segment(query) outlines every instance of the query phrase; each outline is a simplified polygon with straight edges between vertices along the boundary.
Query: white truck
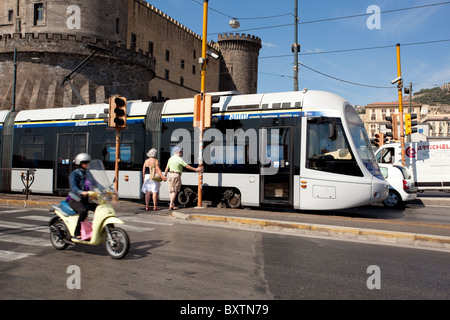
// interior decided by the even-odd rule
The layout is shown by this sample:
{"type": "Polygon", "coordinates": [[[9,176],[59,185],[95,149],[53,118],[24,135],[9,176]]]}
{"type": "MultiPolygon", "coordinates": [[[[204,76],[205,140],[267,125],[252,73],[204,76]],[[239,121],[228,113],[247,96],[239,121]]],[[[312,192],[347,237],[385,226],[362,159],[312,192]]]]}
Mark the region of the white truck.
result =
{"type": "MultiPolygon", "coordinates": [[[[450,191],[450,140],[437,140],[435,141],[419,142],[405,143],[405,166],[413,177],[415,184],[419,191],[434,190],[441,190],[450,191]]],[[[401,155],[401,143],[392,143],[383,145],[375,152],[378,163],[391,163],[397,165],[401,165],[402,160],[401,155]]]]}

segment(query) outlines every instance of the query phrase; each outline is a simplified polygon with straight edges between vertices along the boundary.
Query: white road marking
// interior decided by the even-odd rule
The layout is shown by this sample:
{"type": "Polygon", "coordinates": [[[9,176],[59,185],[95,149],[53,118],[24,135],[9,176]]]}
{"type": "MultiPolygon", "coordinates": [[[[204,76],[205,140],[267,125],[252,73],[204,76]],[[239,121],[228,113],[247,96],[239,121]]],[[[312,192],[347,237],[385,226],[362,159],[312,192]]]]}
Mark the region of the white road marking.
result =
{"type": "Polygon", "coordinates": [[[4,242],[15,243],[24,245],[39,246],[51,246],[50,240],[41,238],[24,236],[19,236],[14,234],[10,234],[6,233],[2,234],[0,232],[0,242],[4,242]]]}
{"type": "Polygon", "coordinates": [[[34,254],[30,253],[24,253],[9,251],[4,250],[0,250],[0,261],[8,262],[24,258],[31,256],[35,255],[34,254]]]}

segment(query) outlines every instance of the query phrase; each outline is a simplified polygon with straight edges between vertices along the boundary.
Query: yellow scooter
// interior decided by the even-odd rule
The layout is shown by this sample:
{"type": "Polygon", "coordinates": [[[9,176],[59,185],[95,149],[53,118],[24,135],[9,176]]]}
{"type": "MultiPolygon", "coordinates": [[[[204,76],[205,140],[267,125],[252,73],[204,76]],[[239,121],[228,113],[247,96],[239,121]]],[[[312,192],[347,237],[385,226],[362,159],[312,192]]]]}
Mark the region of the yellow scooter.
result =
{"type": "MultiPolygon", "coordinates": [[[[115,224],[123,224],[124,222],[116,217],[114,208],[106,201],[111,198],[112,192],[101,193],[99,192],[89,191],[89,197],[98,203],[92,223],[92,232],[89,239],[80,240],[74,237],[75,230],[78,220],[78,215],[65,201],[61,201],[59,206],[53,205],[52,210],[55,214],[51,219],[49,223],[50,229],[50,240],[52,244],[56,249],[61,250],[65,249],[70,244],[78,244],[97,245],[105,242],[107,252],[113,259],[121,259],[127,254],[130,246],[130,242],[129,237],[125,230],[115,227],[115,224]]],[[[92,171],[92,167],[99,166],[104,167],[98,159],[90,162],[91,174],[94,173],[95,179],[99,182],[98,175],[101,169],[92,171]],[[99,161],[100,164],[92,163],[95,161],[99,161]]],[[[106,174],[103,169],[105,178],[106,174]]]]}

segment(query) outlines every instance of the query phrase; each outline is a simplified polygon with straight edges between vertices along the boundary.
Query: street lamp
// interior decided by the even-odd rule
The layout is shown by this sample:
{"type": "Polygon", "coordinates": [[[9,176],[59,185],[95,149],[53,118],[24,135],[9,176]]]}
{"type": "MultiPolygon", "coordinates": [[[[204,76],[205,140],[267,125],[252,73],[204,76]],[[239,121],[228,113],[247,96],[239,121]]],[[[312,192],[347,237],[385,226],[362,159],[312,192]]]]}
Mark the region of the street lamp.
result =
{"type": "Polygon", "coordinates": [[[236,29],[240,27],[240,25],[239,20],[238,22],[235,18],[231,18],[233,19],[229,21],[229,24],[231,28],[236,29]]]}

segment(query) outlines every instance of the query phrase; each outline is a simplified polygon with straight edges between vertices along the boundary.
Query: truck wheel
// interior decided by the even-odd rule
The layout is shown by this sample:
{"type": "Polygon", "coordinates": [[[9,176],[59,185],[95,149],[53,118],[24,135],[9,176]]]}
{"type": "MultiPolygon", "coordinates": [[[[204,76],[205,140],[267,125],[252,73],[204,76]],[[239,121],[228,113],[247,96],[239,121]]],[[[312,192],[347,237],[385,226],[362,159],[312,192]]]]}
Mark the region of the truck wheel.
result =
{"type": "Polygon", "coordinates": [[[383,202],[383,205],[390,208],[403,208],[405,204],[404,203],[402,200],[400,195],[394,190],[389,190],[389,193],[387,197],[383,202]]]}

